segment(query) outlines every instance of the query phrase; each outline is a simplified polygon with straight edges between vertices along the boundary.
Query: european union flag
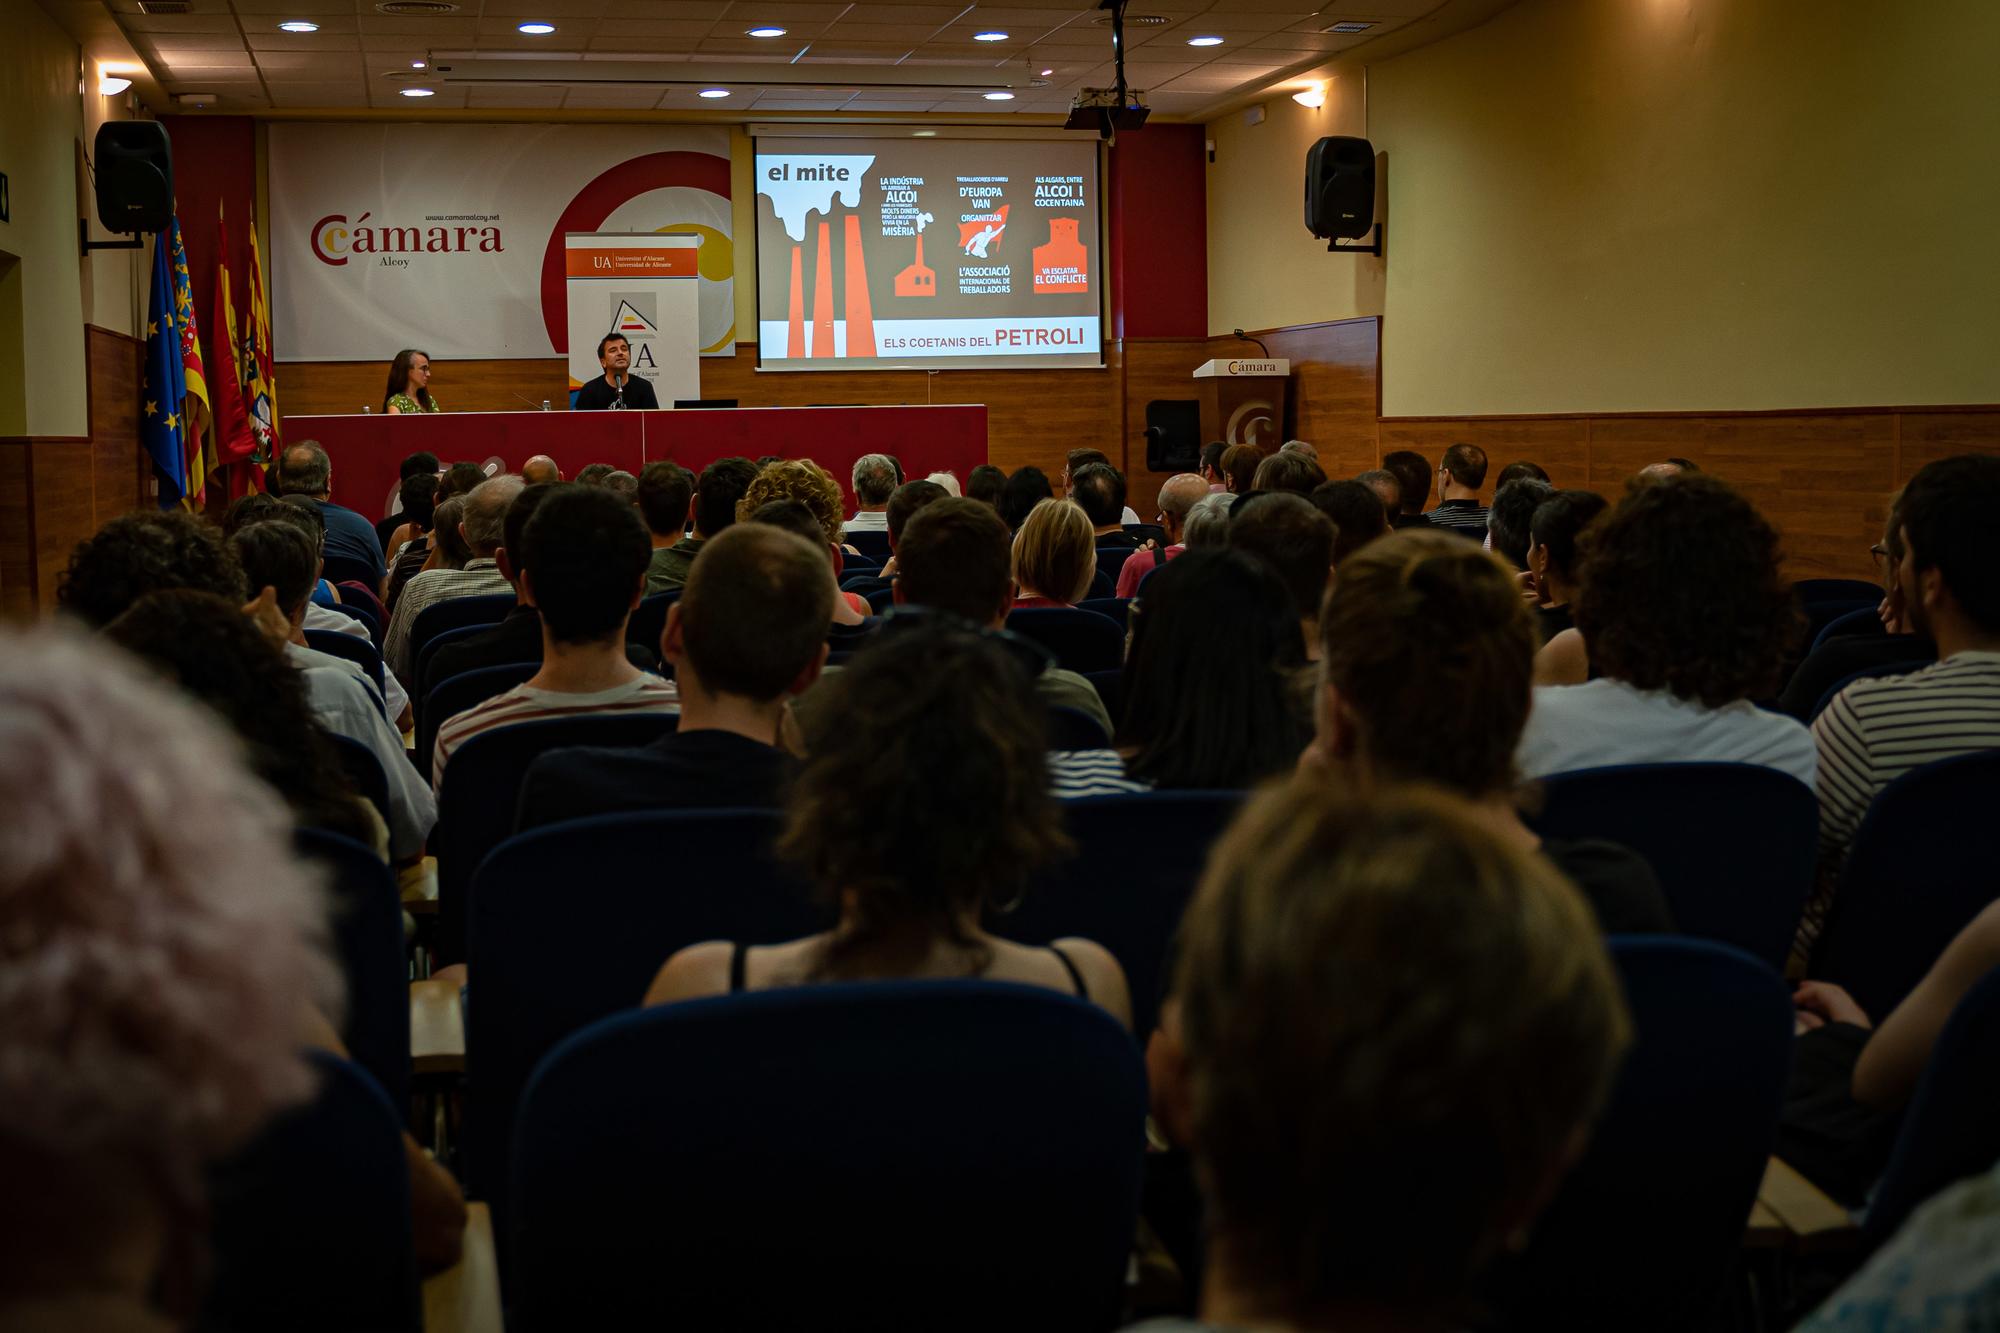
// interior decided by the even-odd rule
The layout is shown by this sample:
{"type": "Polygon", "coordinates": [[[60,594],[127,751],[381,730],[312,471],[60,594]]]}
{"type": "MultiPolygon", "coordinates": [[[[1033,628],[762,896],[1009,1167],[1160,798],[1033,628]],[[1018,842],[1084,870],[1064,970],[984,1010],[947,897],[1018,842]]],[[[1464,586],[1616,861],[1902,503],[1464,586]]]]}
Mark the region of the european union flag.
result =
{"type": "Polygon", "coordinates": [[[187,431],[183,403],[186,393],[182,345],[174,296],[174,278],[170,241],[165,234],[156,239],[149,307],[145,379],[142,389],[141,434],[159,480],[159,506],[164,509],[178,508],[187,491],[187,431]]]}

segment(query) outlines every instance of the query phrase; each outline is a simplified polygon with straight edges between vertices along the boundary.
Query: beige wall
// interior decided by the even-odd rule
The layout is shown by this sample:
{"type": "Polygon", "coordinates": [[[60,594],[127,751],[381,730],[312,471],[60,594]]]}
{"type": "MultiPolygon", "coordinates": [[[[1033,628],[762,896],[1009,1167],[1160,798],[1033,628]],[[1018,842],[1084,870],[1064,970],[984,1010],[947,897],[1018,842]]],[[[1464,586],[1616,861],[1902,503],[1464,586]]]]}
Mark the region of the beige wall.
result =
{"type": "MultiPolygon", "coordinates": [[[[135,251],[94,251],[83,266],[83,303],[87,323],[133,336],[143,336],[149,295],[151,248],[135,251]]],[[[135,101],[130,91],[112,98],[100,95],[95,85],[95,72],[90,70],[82,100],[84,145],[93,144],[98,127],[107,120],[132,120],[135,101]]],[[[94,198],[86,194],[86,206],[92,218],[94,240],[123,239],[96,227],[94,198]]]]}
{"type": "Polygon", "coordinates": [[[1366,134],[1366,74],[1358,65],[1341,67],[1278,87],[1260,106],[1266,118],[1253,126],[1242,110],[1208,124],[1204,129],[1214,148],[1208,175],[1208,319],[1211,334],[1225,334],[1234,328],[1265,329],[1382,313],[1383,264],[1372,257],[1327,253],[1325,242],[1312,238],[1303,225],[1303,176],[1306,151],[1321,136],[1366,134]],[[1324,82],[1327,100],[1319,109],[1300,106],[1288,94],[1310,82],[1324,82]]]}
{"type": "MultiPolygon", "coordinates": [[[[7,53],[0,61],[0,170],[9,176],[12,221],[0,224],[0,251],[19,258],[20,333],[0,335],[0,354],[19,344],[18,370],[0,365],[0,435],[86,435],[88,427],[83,325],[85,320],[77,230],[77,144],[82,132],[82,110],[77,91],[80,49],[32,0],[0,0],[0,33],[4,33],[7,53]]],[[[11,308],[0,313],[11,321],[11,308]]]]}
{"type": "Polygon", "coordinates": [[[1369,135],[1392,163],[1390,268],[1384,309],[1383,408],[1385,415],[1743,409],[2000,402],[2000,113],[1990,63],[2000,44],[2000,7],[1989,0],[1936,0],[1904,5],[1825,0],[1523,0],[1483,26],[1371,68],[1369,135]]]}

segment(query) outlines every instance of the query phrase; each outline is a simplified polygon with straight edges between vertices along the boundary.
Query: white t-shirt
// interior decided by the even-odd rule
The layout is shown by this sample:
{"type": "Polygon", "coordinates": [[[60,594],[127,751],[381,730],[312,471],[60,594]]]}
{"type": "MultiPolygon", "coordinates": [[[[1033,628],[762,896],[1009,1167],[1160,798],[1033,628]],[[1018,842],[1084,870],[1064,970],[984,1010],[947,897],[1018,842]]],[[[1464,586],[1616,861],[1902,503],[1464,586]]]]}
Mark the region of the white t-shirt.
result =
{"type": "Polygon", "coordinates": [[[1615,765],[1678,762],[1739,762],[1772,767],[1812,786],[1818,761],[1811,734],[1796,719],[1765,711],[1744,700],[1713,709],[1663,691],[1643,691],[1621,681],[1601,678],[1581,685],[1536,687],[1532,710],[1516,754],[1522,776],[1537,779],[1555,773],[1615,765]]]}
{"type": "Polygon", "coordinates": [[[859,531],[887,531],[887,520],[886,511],[870,511],[864,510],[858,512],[844,522],[843,529],[859,531]]]}

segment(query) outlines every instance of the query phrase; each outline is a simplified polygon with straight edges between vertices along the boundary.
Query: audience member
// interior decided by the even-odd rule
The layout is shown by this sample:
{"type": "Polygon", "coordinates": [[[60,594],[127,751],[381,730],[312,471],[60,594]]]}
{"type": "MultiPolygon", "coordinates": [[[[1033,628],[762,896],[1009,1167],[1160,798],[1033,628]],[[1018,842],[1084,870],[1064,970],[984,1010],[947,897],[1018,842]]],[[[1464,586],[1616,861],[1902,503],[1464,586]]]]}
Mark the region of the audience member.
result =
{"type": "Polygon", "coordinates": [[[602,487],[612,492],[627,503],[637,505],[638,478],[632,473],[622,470],[614,470],[603,478],[602,487]]]}
{"type": "Polygon", "coordinates": [[[1249,494],[1254,488],[1255,473],[1265,457],[1263,451],[1254,444],[1233,444],[1223,453],[1220,464],[1227,493],[1238,495],[1249,494]]]}
{"type": "MultiPolygon", "coordinates": [[[[1263,560],[1284,582],[1300,630],[1303,660],[1317,660],[1319,649],[1318,620],[1321,603],[1333,568],[1339,531],[1333,520],[1307,500],[1287,491],[1256,493],[1233,515],[1229,530],[1229,546],[1263,560]]],[[[1375,505],[1374,496],[1361,487],[1366,504],[1375,505]]]]}
{"type": "Polygon", "coordinates": [[[1677,476],[1689,471],[1699,471],[1682,460],[1670,459],[1648,465],[1640,470],[1636,476],[1637,480],[1657,480],[1677,476]]]}
{"type": "MultiPolygon", "coordinates": [[[[1993,521],[2000,499],[2000,456],[1961,455],[1928,463],[1905,486],[1898,509],[1902,529],[1901,557],[1893,572],[1903,606],[1918,631],[1936,642],[1939,662],[1907,675],[1858,680],[1836,695],[1811,726],[1818,757],[1822,882],[1804,920],[1798,942],[1801,954],[1814,942],[1830,905],[1833,879],[1873,798],[1894,779],[1922,765],[1973,751],[2000,748],[2000,533],[1993,521]]],[[[1684,486],[1696,478],[1684,475],[1673,484],[1684,486]]]]}
{"type": "Polygon", "coordinates": [[[1557,635],[1573,627],[1572,603],[1577,591],[1577,539],[1610,505],[1599,493],[1582,490],[1556,491],[1535,507],[1529,525],[1530,543],[1527,563],[1534,582],[1538,642],[1545,645],[1557,635]]]}
{"type": "Polygon", "coordinates": [[[1341,481],[1327,481],[1315,488],[1309,497],[1311,504],[1334,523],[1337,533],[1332,552],[1332,562],[1336,568],[1355,552],[1393,531],[1379,492],[1359,480],[1341,481]]]}
{"type": "Polygon", "coordinates": [[[825,543],[821,521],[802,500],[774,499],[761,504],[742,521],[779,527],[818,545],[825,551],[828,581],[835,590],[829,624],[829,640],[836,649],[852,648],[860,637],[875,628],[868,623],[872,609],[863,596],[838,589],[841,568],[839,548],[825,543]]]}
{"type": "Polygon", "coordinates": [[[1814,1314],[1794,1328],[1794,1333],[1853,1333],[1857,1330],[1980,1328],[1991,1322],[1991,1312],[2000,1300],[2000,1162],[1992,1168],[1949,1185],[1913,1211],[1902,1227],[1814,1314]]]}
{"type": "Polygon", "coordinates": [[[1501,482],[1496,490],[1493,504],[1488,514],[1488,539],[1492,551],[1503,558],[1518,572],[1527,573],[1529,548],[1532,542],[1531,527],[1532,519],[1538,507],[1557,492],[1545,481],[1523,476],[1501,482]]]}
{"type": "Polygon", "coordinates": [[[1515,801],[1514,754],[1530,713],[1534,634],[1530,612],[1499,562],[1445,532],[1414,532],[1383,539],[1340,565],[1320,620],[1321,664],[1310,761],[1359,783],[1427,782],[1468,800],[1480,822],[1514,849],[1540,852],[1582,890],[1607,933],[1672,931],[1674,924],[1648,863],[1620,845],[1596,840],[1541,840],[1521,821],[1515,801]]]}
{"type": "Polygon", "coordinates": [[[575,478],[577,484],[585,486],[602,486],[607,478],[617,469],[606,463],[591,463],[580,469],[575,478]]]}
{"type": "Polygon", "coordinates": [[[445,471],[439,482],[438,497],[440,501],[452,495],[468,495],[475,488],[489,478],[488,472],[480,464],[467,461],[452,463],[445,471]]]}
{"type": "Polygon", "coordinates": [[[1164,788],[1244,788],[1292,769],[1307,739],[1304,656],[1295,609],[1281,579],[1264,561],[1239,551],[1206,549],[1188,551],[1149,580],[1134,627],[1120,685],[1121,714],[1112,749],[1059,752],[1049,756],[1055,794],[1067,798],[1164,788]]]}
{"type": "Polygon", "coordinates": [[[1761,710],[1752,701],[1774,693],[1785,656],[1799,634],[1799,614],[1781,574],[1777,533],[1752,505],[1720,480],[1691,474],[1632,487],[1617,505],[1582,534],[1575,623],[1599,678],[1574,686],[1539,687],[1518,755],[1527,777],[1617,764],[1706,761],[1765,764],[1812,786],[1816,767],[1812,738],[1796,720],[1761,710]]]}
{"type": "Polygon", "coordinates": [[[1212,490],[1209,495],[1197,501],[1190,509],[1182,531],[1182,543],[1187,550],[1226,546],[1231,511],[1235,497],[1226,491],[1218,492],[1212,490]]]}
{"type": "Polygon", "coordinates": [[[438,568],[461,569],[471,558],[459,527],[463,517],[464,499],[462,495],[443,495],[441,484],[436,495],[430,527],[423,536],[408,543],[395,561],[383,603],[392,612],[410,578],[425,570],[438,568]]]}
{"type": "Polygon", "coordinates": [[[1881,542],[1871,548],[1878,576],[1887,587],[1873,622],[1860,631],[1840,633],[1813,647],[1792,674],[1779,698],[1779,710],[1810,724],[1822,699],[1837,685],[1867,668],[1909,662],[1929,663],[1937,660],[1937,647],[1927,634],[1919,633],[1904,604],[1897,571],[1904,556],[1899,491],[1890,498],[1881,542]]]}
{"type": "Polygon", "coordinates": [[[1313,461],[1317,464],[1318,454],[1316,448],[1308,442],[1300,439],[1286,440],[1278,452],[1295,454],[1313,461]]]}
{"type": "Polygon", "coordinates": [[[898,554],[901,536],[910,518],[921,509],[938,500],[953,497],[953,493],[939,483],[927,479],[905,483],[893,493],[885,511],[886,529],[891,555],[883,567],[878,584],[892,579],[899,570],[898,554]]]}
{"type": "Polygon", "coordinates": [[[1377,468],[1360,473],[1353,479],[1371,488],[1384,507],[1386,520],[1393,526],[1400,513],[1402,485],[1395,473],[1386,469],[1377,468]]]}
{"type": "Polygon", "coordinates": [[[1264,459],[1255,468],[1250,491],[1255,492],[1290,492],[1304,497],[1328,479],[1315,459],[1301,452],[1282,450],[1264,459]]]}
{"type": "Polygon", "coordinates": [[[1141,1326],[1151,1333],[1195,1333],[1196,1329],[1429,1330],[1456,1326],[1482,1270],[1521,1239],[1583,1146],[1631,1033],[1618,980],[1588,915],[1561,877],[1493,832],[1457,801],[1423,793],[1333,794],[1301,781],[1258,796],[1217,846],[1180,935],[1185,942],[1154,1065],[1154,1112],[1195,1154],[1208,1216],[1199,1323],[1171,1319],[1141,1326]],[[1442,1192],[1411,1188],[1421,1180],[1451,1182],[1442,1192]]]}
{"type": "Polygon", "coordinates": [[[899,485],[896,465],[887,455],[867,454],[858,459],[852,468],[851,483],[859,507],[846,526],[855,530],[881,531],[886,527],[885,508],[899,485]]]}
{"type": "Polygon", "coordinates": [[[695,482],[694,476],[674,462],[662,460],[645,465],[637,492],[638,508],[651,537],[652,552],[647,571],[644,594],[652,595],[672,590],[684,584],[693,555],[684,549],[689,540],[686,530],[695,482]]]}
{"type": "Polygon", "coordinates": [[[807,761],[791,793],[780,853],[803,867],[840,915],[832,931],[768,947],[720,941],[685,948],[666,961],[645,997],[651,1005],[715,994],[826,982],[969,976],[1047,987],[1089,998],[1129,1026],[1130,1008],[1121,969],[1106,949],[1082,939],[1062,939],[1049,946],[1020,946],[983,930],[982,911],[1017,898],[1035,870],[1068,849],[1048,793],[1041,705],[1014,654],[992,635],[928,619],[885,634],[830,684],[829,707],[843,722],[807,761]]]}
{"type": "Polygon", "coordinates": [[[1430,521],[1422,511],[1430,498],[1433,485],[1433,471],[1427,459],[1421,454],[1406,449],[1387,453],[1382,459],[1383,469],[1395,475],[1399,485],[1399,510],[1392,515],[1391,522],[1395,529],[1429,526],[1430,521]]]}
{"type": "Polygon", "coordinates": [[[0,1325],[10,1329],[151,1330],[193,1326],[201,1294],[192,1256],[205,1227],[202,1183],[209,1167],[244,1143],[274,1114],[313,1095],[314,1077],[300,1054],[301,1016],[313,1008],[339,1014],[340,977],[327,955],[325,915],[315,883],[290,853],[289,822],[276,794],[244,768],[239,744],[209,715],[103,644],[49,629],[27,634],[0,628],[0,795],[11,833],[0,841],[0,1148],[0,1234],[0,1325]]]}
{"type": "Polygon", "coordinates": [[[949,471],[936,471],[929,474],[925,480],[937,485],[947,494],[955,497],[961,495],[961,487],[956,475],[949,471]]]}
{"type": "Polygon", "coordinates": [[[1169,478],[1162,486],[1158,494],[1162,525],[1166,535],[1166,546],[1138,550],[1122,564],[1115,586],[1115,595],[1122,598],[1134,597],[1144,576],[1186,550],[1185,531],[1188,515],[1192,508],[1211,493],[1209,485],[1198,473],[1181,473],[1169,478]]]}
{"type": "Polygon", "coordinates": [[[674,668],[682,708],[677,731],[643,747],[612,749],[586,748],[556,750],[534,761],[523,782],[517,823],[521,829],[601,813],[695,807],[766,807],[779,805],[795,764],[778,742],[785,701],[812,686],[827,655],[825,629],[834,608],[822,545],[766,524],[744,524],[710,539],[679,600],[669,608],[659,651],[674,668]]]}
{"type": "MultiPolygon", "coordinates": [[[[326,534],[325,518],[316,504],[306,496],[293,494],[274,499],[266,495],[267,505],[251,508],[251,496],[242,497],[225,512],[224,536],[235,530],[230,525],[230,515],[236,516],[234,527],[239,528],[249,522],[280,517],[299,524],[305,529],[324,561],[326,534]]],[[[324,578],[323,571],[316,579],[309,599],[319,607],[331,609],[342,605],[341,592],[324,578]]]]}
{"type": "Polygon", "coordinates": [[[440,477],[433,472],[407,478],[399,485],[397,514],[390,516],[401,520],[391,535],[394,541],[384,544],[391,571],[414,543],[420,552],[426,547],[424,539],[431,529],[440,477]]]}
{"type": "Polygon", "coordinates": [[[1127,512],[1125,478],[1115,469],[1103,462],[1082,466],[1069,479],[1069,497],[1089,518],[1093,528],[1094,546],[1105,548],[1136,548],[1138,540],[1124,530],[1121,516],[1127,512]]]}
{"type": "MultiPolygon", "coordinates": [[[[271,521],[297,530],[311,555],[309,589],[322,586],[324,526],[319,514],[309,505],[294,505],[291,497],[267,510],[245,516],[251,520],[238,530],[271,521]]],[[[369,627],[344,611],[318,604],[309,595],[299,604],[302,616],[294,632],[292,641],[304,646],[303,631],[327,631],[345,634],[374,647],[369,627]]],[[[410,721],[411,701],[403,682],[384,666],[379,703],[397,733],[410,721]]],[[[314,654],[322,659],[317,665],[347,667],[374,692],[373,681],[357,665],[332,655],[314,654]]],[[[253,593],[273,584],[250,570],[242,547],[236,552],[251,578],[246,589],[253,593]]],[[[288,617],[291,613],[288,608],[280,607],[288,617]]]]}
{"type": "Polygon", "coordinates": [[[669,591],[684,586],[695,558],[706,543],[736,522],[737,506],[758,474],[756,465],[742,457],[729,457],[708,464],[697,478],[690,508],[693,520],[693,533],[669,548],[677,557],[670,563],[661,562],[657,565],[658,579],[649,573],[648,592],[669,591]]]}
{"type": "Polygon", "coordinates": [[[543,643],[540,670],[526,682],[447,719],[438,727],[431,758],[433,786],[440,788],[451,754],[473,737],[507,725],[583,715],[678,712],[678,697],[673,683],[634,667],[626,656],[625,631],[630,614],[642,596],[650,548],[643,524],[631,506],[606,487],[558,486],[545,496],[527,519],[520,545],[519,598],[539,612],[543,643]]]}
{"type": "Polygon", "coordinates": [[[381,549],[386,553],[392,554],[406,537],[398,535],[407,517],[406,507],[401,498],[402,484],[416,477],[429,477],[434,488],[440,469],[440,462],[434,452],[420,451],[405,456],[399,465],[399,489],[397,501],[389,514],[375,521],[374,528],[381,549]]]}
{"type": "Polygon", "coordinates": [[[330,502],[332,467],[330,459],[318,442],[304,441],[287,446],[280,455],[277,476],[279,495],[301,495],[312,501],[327,524],[326,553],[369,570],[368,586],[379,594],[387,585],[383,547],[373,525],[360,514],[330,502]]]}
{"type": "Polygon", "coordinates": [[[1016,534],[1038,503],[1053,496],[1053,489],[1046,475],[1038,468],[1028,464],[1008,476],[998,503],[998,513],[1016,534]]]}
{"type": "Polygon", "coordinates": [[[456,598],[512,592],[512,587],[497,567],[494,556],[503,541],[505,517],[509,506],[525,487],[518,475],[504,474],[481,483],[465,498],[459,531],[472,557],[459,569],[429,568],[413,576],[399,595],[382,643],[385,663],[403,679],[413,678],[415,663],[412,657],[410,636],[418,616],[431,605],[456,598]]]}
{"type": "Polygon", "coordinates": [[[550,485],[563,480],[561,469],[552,458],[546,455],[535,455],[523,464],[520,474],[526,486],[550,485]]]}
{"type": "Polygon", "coordinates": [[[816,463],[806,460],[778,460],[763,468],[750,483],[737,507],[737,518],[741,522],[762,505],[775,500],[795,500],[805,505],[819,524],[825,542],[837,551],[841,546],[843,534],[843,497],[835,479],[816,463]]]}
{"type": "Polygon", "coordinates": [[[1071,606],[1088,596],[1096,567],[1093,523],[1083,509],[1071,501],[1048,499],[1037,504],[1017,531],[1013,544],[1014,579],[1017,585],[1014,609],[1027,609],[1071,606]]]}
{"type": "Polygon", "coordinates": [[[1511,463],[1502,468],[1496,480],[1496,498],[1498,489],[1515,480],[1526,478],[1546,484],[1550,482],[1548,474],[1539,464],[1525,460],[1511,463]]]}
{"type": "Polygon", "coordinates": [[[101,629],[140,598],[155,591],[189,588],[211,592],[240,605],[246,598],[241,568],[214,528],[183,510],[141,511],[116,516],[75,547],[55,589],[58,606],[92,629],[101,629]]]}
{"type": "MultiPolygon", "coordinates": [[[[1072,489],[1076,474],[1092,464],[1112,467],[1109,457],[1100,450],[1092,448],[1077,448],[1067,451],[1062,480],[1065,496],[1073,499],[1072,489]]],[[[1122,497],[1119,524],[1138,524],[1140,520],[1136,512],[1125,506],[1122,497]]],[[[1124,479],[1120,472],[1121,492],[1124,479]]]]}
{"type": "Polygon", "coordinates": [[[1485,538],[1488,516],[1488,510],[1478,502],[1478,494],[1486,476],[1488,465],[1486,453],[1476,445],[1456,443],[1446,449],[1438,471],[1439,505],[1425,516],[1433,525],[1445,527],[1481,542],[1485,538]]]}
{"type": "Polygon", "coordinates": [[[1227,492],[1226,476],[1222,465],[1222,457],[1230,446],[1226,441],[1210,441],[1202,446],[1199,457],[1199,474],[1213,492],[1227,492]]]}
{"type": "Polygon", "coordinates": [[[1002,469],[990,464],[981,464],[970,470],[965,485],[965,496],[988,505],[998,511],[1008,476],[1002,469]]]}

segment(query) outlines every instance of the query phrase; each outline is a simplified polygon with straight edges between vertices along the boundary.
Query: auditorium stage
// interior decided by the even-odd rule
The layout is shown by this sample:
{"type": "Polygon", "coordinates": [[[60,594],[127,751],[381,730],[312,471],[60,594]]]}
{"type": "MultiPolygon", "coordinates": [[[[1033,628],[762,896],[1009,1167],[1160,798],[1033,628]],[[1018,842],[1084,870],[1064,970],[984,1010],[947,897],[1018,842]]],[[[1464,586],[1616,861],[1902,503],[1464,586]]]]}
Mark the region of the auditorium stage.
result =
{"type": "Polygon", "coordinates": [[[934,471],[951,471],[963,482],[972,468],[987,461],[987,408],[981,405],[697,409],[612,412],[547,412],[443,413],[419,416],[355,415],[289,415],[283,421],[285,442],[317,441],[332,458],[332,500],[372,518],[385,514],[397,489],[400,459],[416,451],[434,451],[443,463],[496,460],[511,472],[539,453],[552,457],[568,478],[588,464],[601,462],[637,474],[648,461],[672,460],[697,473],[708,463],[722,457],[776,455],[814,460],[835,476],[852,508],[850,476],[853,463],[868,452],[894,455],[912,480],[934,471]]]}

